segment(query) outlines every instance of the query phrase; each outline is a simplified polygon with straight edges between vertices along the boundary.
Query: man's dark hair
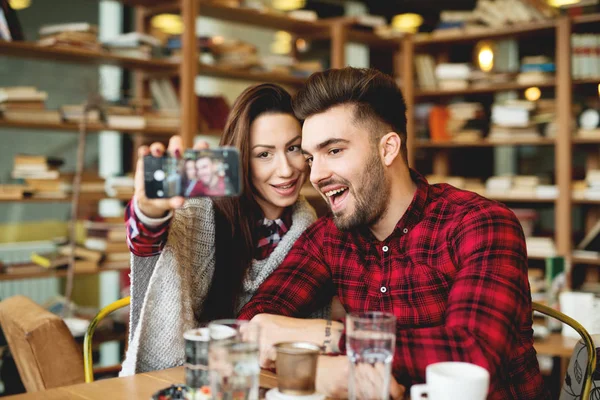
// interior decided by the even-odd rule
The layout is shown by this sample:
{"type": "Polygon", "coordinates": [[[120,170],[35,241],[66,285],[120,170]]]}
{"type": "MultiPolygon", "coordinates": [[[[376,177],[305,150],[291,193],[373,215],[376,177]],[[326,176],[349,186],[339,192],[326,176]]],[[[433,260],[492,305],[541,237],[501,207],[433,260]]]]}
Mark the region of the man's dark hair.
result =
{"type": "Polygon", "coordinates": [[[325,112],[331,108],[339,105],[350,104],[355,105],[354,121],[361,123],[371,132],[372,143],[376,143],[385,134],[392,131],[397,133],[402,140],[401,153],[404,160],[408,166],[407,157],[406,106],[401,91],[392,77],[374,69],[346,67],[342,69],[331,69],[311,75],[304,86],[295,95],[292,103],[295,115],[302,121],[313,115],[325,112]]]}

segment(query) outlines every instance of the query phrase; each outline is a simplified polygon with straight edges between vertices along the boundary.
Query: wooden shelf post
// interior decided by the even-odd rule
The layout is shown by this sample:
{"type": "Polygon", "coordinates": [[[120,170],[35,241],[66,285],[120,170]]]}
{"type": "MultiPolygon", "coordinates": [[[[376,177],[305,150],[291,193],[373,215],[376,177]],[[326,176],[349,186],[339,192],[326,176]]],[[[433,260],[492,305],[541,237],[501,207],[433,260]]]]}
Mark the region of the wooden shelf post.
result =
{"type": "Polygon", "coordinates": [[[411,35],[407,35],[402,40],[401,46],[394,55],[394,71],[397,79],[400,74],[402,85],[402,90],[405,101],[406,108],[407,132],[407,146],[409,166],[414,167],[415,153],[415,136],[414,119],[415,108],[414,68],[413,62],[414,56],[414,42],[411,35]]]}
{"type": "Polygon", "coordinates": [[[556,91],[557,121],[558,129],[556,141],[555,158],[556,180],[559,193],[555,208],[555,237],[557,253],[570,259],[572,246],[572,217],[571,213],[572,193],[571,179],[572,175],[572,133],[571,129],[572,115],[571,58],[571,23],[569,17],[561,17],[557,19],[556,34],[556,64],[557,84],[556,91]]]}
{"type": "Polygon", "coordinates": [[[192,148],[194,138],[198,130],[198,118],[197,99],[195,91],[195,81],[198,71],[199,58],[198,54],[196,34],[196,19],[198,15],[198,0],[181,0],[182,17],[184,25],[184,31],[182,35],[182,60],[180,68],[180,91],[181,113],[181,133],[184,147],[192,148]]]}

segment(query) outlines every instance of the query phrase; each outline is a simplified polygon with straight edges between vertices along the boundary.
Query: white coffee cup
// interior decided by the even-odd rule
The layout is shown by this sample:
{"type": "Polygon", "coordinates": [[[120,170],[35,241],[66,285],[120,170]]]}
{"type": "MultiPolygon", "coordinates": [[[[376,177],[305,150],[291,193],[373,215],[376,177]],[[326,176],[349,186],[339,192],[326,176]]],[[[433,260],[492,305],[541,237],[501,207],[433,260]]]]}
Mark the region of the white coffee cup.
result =
{"type": "Polygon", "coordinates": [[[428,400],[485,400],[488,393],[490,376],[487,370],[474,364],[463,362],[442,362],[432,364],[426,367],[426,383],[411,386],[411,400],[422,400],[426,394],[428,400]]]}

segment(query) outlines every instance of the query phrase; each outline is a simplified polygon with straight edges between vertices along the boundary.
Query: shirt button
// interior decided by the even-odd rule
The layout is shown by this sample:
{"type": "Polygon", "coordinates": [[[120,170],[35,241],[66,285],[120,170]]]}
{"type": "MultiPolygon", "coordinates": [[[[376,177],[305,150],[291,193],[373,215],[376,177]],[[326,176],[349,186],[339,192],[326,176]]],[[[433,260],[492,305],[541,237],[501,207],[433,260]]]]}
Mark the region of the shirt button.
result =
{"type": "Polygon", "coordinates": [[[383,252],[387,252],[389,250],[388,246],[383,246],[382,248],[383,252]]]}
{"type": "Polygon", "coordinates": [[[384,286],[383,285],[380,289],[381,293],[385,293],[387,292],[387,288],[384,286]]]}
{"type": "Polygon", "coordinates": [[[404,228],[403,231],[404,234],[408,233],[408,229],[406,228],[404,228]]]}

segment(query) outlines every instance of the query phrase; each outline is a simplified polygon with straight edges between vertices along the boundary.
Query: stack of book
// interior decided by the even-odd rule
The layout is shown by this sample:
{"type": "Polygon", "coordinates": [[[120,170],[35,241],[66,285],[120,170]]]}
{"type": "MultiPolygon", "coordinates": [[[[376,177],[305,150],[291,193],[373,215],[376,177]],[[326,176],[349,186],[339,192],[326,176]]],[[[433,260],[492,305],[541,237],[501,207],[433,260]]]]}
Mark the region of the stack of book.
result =
{"type": "Polygon", "coordinates": [[[470,102],[458,102],[453,103],[448,106],[449,111],[448,130],[452,140],[460,142],[474,142],[481,139],[486,124],[485,117],[485,113],[481,103],[470,102]]]}
{"type": "MultiPolygon", "coordinates": [[[[58,247],[56,252],[46,253],[32,253],[31,258],[31,262],[46,269],[56,269],[67,268],[70,262],[71,248],[68,244],[58,246],[58,247]]],[[[79,246],[75,246],[74,252],[75,258],[74,267],[74,271],[78,273],[91,272],[95,272],[98,268],[100,262],[103,258],[102,252],[89,249],[79,246]]]]}
{"type": "Polygon", "coordinates": [[[466,190],[482,195],[485,194],[485,187],[482,183],[480,179],[476,178],[468,178],[460,176],[453,176],[431,175],[427,175],[426,178],[429,184],[436,184],[445,183],[453,186],[459,189],[466,190]]]}
{"type": "Polygon", "coordinates": [[[39,35],[38,45],[46,47],[66,47],[75,48],[83,50],[96,51],[102,51],[102,47],[98,40],[97,31],[97,26],[86,22],[74,22],[70,23],[55,24],[42,26],[38,31],[39,35]]]}
{"type": "Polygon", "coordinates": [[[509,25],[515,25],[530,22],[541,21],[554,18],[558,15],[558,10],[552,7],[543,0],[478,0],[475,7],[472,11],[442,11],[440,17],[440,22],[432,34],[437,35],[459,35],[465,32],[475,32],[488,27],[495,28],[503,28],[509,25]]]}
{"type": "Polygon", "coordinates": [[[469,85],[469,80],[471,73],[471,67],[469,64],[461,63],[440,63],[435,68],[435,77],[439,88],[443,90],[459,90],[466,89],[469,85]]]}
{"type": "Polygon", "coordinates": [[[0,184],[0,200],[20,200],[24,198],[30,194],[29,189],[25,184],[0,184]]]}
{"type": "Polygon", "coordinates": [[[17,154],[14,158],[12,177],[16,179],[24,179],[28,178],[43,179],[55,179],[59,177],[59,173],[58,168],[65,162],[61,159],[39,155],[17,154]]]}
{"type": "Polygon", "coordinates": [[[515,176],[511,175],[504,175],[500,176],[493,176],[487,179],[486,184],[486,196],[491,197],[506,197],[519,199],[523,198],[527,199],[532,198],[556,198],[558,193],[555,185],[551,185],[547,180],[537,176],[519,175],[515,176]]]}
{"type": "Polygon", "coordinates": [[[256,66],[260,64],[256,46],[245,41],[227,38],[222,38],[222,40],[214,41],[214,39],[210,48],[210,52],[214,58],[216,65],[227,68],[246,69],[256,66]]]}
{"type": "Polygon", "coordinates": [[[126,230],[125,225],[121,217],[113,218],[101,218],[84,221],[84,226],[86,231],[85,248],[89,250],[100,252],[103,254],[104,265],[114,263],[121,263],[128,262],[130,255],[126,240],[126,230]]]}
{"type": "Polygon", "coordinates": [[[146,129],[146,121],[143,115],[139,115],[132,107],[124,106],[110,106],[107,107],[105,116],[108,127],[112,129],[146,129]]]}
{"type": "Polygon", "coordinates": [[[14,156],[14,164],[12,174],[12,178],[24,180],[27,190],[34,198],[55,199],[63,199],[67,197],[71,190],[71,185],[70,181],[60,174],[58,168],[64,163],[63,159],[38,155],[18,154],[14,156]]]}
{"type": "Polygon", "coordinates": [[[59,112],[55,110],[47,110],[45,107],[45,102],[48,96],[47,92],[40,91],[35,87],[23,86],[17,87],[0,87],[0,111],[4,119],[8,121],[48,123],[61,123],[61,116],[59,112]]]}
{"type": "Polygon", "coordinates": [[[145,59],[149,59],[158,53],[154,49],[159,49],[162,45],[161,41],[153,36],[136,32],[129,33],[123,34],[111,39],[103,42],[104,47],[111,53],[119,56],[145,59]]]}
{"type": "Polygon", "coordinates": [[[520,72],[517,76],[517,81],[519,84],[535,86],[550,81],[554,78],[555,70],[555,64],[548,56],[529,56],[522,59],[520,68],[520,72]]]}
{"type": "Polygon", "coordinates": [[[530,115],[535,109],[535,103],[524,101],[510,101],[501,104],[497,103],[492,106],[491,120],[492,125],[487,139],[501,141],[506,140],[531,139],[537,139],[541,137],[536,125],[530,120],[530,115]]]}

